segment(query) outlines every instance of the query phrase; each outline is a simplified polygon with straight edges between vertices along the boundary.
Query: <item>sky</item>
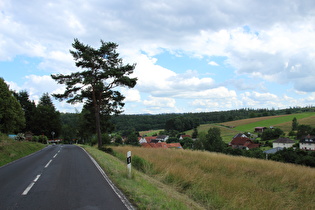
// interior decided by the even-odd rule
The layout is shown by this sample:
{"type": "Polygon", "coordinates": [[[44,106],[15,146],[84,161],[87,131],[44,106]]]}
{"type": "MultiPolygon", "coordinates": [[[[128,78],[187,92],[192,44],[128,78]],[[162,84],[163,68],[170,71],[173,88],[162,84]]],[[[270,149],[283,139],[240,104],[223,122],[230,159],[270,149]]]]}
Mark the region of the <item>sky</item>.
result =
{"type": "MultiPolygon", "coordinates": [[[[100,47],[100,40],[117,43],[119,46],[117,50],[124,63],[137,64],[132,76],[138,78],[137,84],[133,89],[119,88],[125,97],[124,114],[145,114],[207,112],[247,108],[260,109],[258,108],[279,109],[291,107],[315,105],[315,1],[311,0],[213,0],[209,1],[201,0],[88,0],[56,0],[52,1],[32,0],[25,1],[15,0],[0,0],[0,75],[13,90],[18,91],[26,90],[36,104],[43,93],[62,93],[66,87],[58,84],[51,78],[50,74],[68,74],[79,71],[69,51],[75,38],[86,44],[96,48],[100,47]]],[[[60,102],[52,98],[56,109],[62,112],[81,112],[82,104],[68,104],[64,101],[60,102]]]]}

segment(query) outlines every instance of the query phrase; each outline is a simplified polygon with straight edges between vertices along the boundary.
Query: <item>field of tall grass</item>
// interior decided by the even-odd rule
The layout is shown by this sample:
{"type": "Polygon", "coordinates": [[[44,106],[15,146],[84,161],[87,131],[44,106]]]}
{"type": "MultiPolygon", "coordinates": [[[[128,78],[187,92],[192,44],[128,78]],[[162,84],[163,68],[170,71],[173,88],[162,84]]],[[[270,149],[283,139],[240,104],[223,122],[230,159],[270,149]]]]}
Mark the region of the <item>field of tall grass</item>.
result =
{"type": "Polygon", "coordinates": [[[81,145],[99,164],[110,178],[120,190],[122,190],[129,200],[134,204],[137,209],[175,209],[184,210],[199,209],[203,209],[203,207],[184,194],[180,193],[170,186],[164,184],[158,180],[151,177],[146,174],[139,171],[133,169],[131,179],[127,172],[125,154],[117,154],[117,156],[120,156],[120,159],[97,149],[98,148],[85,145],[81,145]]]}
{"type": "Polygon", "coordinates": [[[122,158],[124,162],[127,151],[132,151],[133,159],[138,159],[137,164],[141,163],[140,166],[143,172],[157,180],[171,186],[179,192],[187,196],[207,209],[315,209],[314,194],[315,196],[315,169],[296,165],[256,159],[241,157],[230,156],[222,154],[199,151],[168,149],[150,149],[135,147],[122,146],[118,147],[112,147],[117,156],[122,158]]]}

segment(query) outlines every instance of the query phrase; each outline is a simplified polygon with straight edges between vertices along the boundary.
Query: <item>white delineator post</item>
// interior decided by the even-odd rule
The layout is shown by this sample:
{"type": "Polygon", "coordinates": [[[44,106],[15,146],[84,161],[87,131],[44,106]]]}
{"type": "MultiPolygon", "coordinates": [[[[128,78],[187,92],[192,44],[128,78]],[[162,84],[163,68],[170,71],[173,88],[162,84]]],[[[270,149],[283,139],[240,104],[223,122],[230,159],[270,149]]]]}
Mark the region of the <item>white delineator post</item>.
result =
{"type": "Polygon", "coordinates": [[[128,151],[127,154],[127,163],[128,177],[131,178],[131,151],[128,151]]]}

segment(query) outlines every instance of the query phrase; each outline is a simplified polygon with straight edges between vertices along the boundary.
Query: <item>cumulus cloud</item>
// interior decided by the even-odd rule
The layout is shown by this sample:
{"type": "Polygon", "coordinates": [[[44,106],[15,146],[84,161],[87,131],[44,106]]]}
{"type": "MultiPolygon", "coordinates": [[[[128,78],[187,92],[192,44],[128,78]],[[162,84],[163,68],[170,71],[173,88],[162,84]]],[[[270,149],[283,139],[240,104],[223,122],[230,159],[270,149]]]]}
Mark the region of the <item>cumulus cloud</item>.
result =
{"type": "Polygon", "coordinates": [[[156,65],[156,58],[151,58],[145,55],[140,55],[137,60],[137,65],[135,71],[134,76],[138,77],[137,89],[140,91],[149,93],[156,97],[177,97],[187,95],[184,97],[195,97],[190,94],[196,91],[201,91],[212,87],[216,84],[213,79],[208,77],[204,78],[198,78],[198,72],[189,70],[182,74],[175,73],[175,72],[158,65],[156,65]]]}
{"type": "Polygon", "coordinates": [[[140,93],[137,89],[133,89],[121,88],[121,92],[125,97],[124,103],[125,102],[139,102],[141,101],[141,97],[140,93]]]}
{"type": "Polygon", "coordinates": [[[143,103],[145,106],[155,108],[159,108],[157,109],[164,108],[174,108],[176,103],[175,99],[171,98],[165,98],[167,97],[161,98],[163,97],[157,97],[149,96],[148,100],[144,100],[143,103]]]}
{"type": "Polygon", "coordinates": [[[214,61],[210,61],[208,64],[212,66],[219,66],[219,64],[214,61]]]}
{"type": "Polygon", "coordinates": [[[146,107],[157,103],[158,99],[174,99],[164,103],[175,105],[177,99],[192,99],[191,104],[204,108],[208,105],[213,107],[268,106],[283,106],[301,101],[294,101],[292,96],[285,97],[275,94],[270,84],[281,85],[291,85],[292,93],[304,93],[305,102],[312,103],[312,94],[315,90],[313,70],[315,66],[315,44],[313,40],[315,35],[315,18],[314,14],[315,2],[310,0],[302,1],[281,0],[277,1],[236,1],[225,0],[203,1],[181,0],[135,1],[127,3],[121,0],[113,1],[104,1],[96,0],[92,3],[83,0],[66,2],[59,0],[52,2],[30,0],[26,3],[17,1],[3,0],[0,4],[0,61],[11,61],[18,56],[26,56],[42,60],[37,67],[43,76],[27,75],[25,84],[19,85],[10,82],[11,86],[22,86],[28,89],[34,97],[42,90],[54,92],[63,90],[47,75],[54,73],[69,73],[77,70],[69,51],[74,38],[78,38],[94,47],[99,47],[100,39],[119,43],[124,61],[137,64],[134,74],[139,79],[135,90],[125,90],[126,100],[135,103],[145,102],[146,107]],[[201,76],[197,70],[183,69],[179,72],[158,65],[155,56],[165,52],[169,52],[176,55],[208,60],[209,67],[228,68],[234,70],[233,78],[227,78],[223,81],[217,82],[217,77],[209,71],[210,77],[201,76]],[[219,65],[213,58],[222,56],[226,59],[223,65],[219,65]],[[144,93],[153,97],[148,99],[141,97],[144,93]]]}

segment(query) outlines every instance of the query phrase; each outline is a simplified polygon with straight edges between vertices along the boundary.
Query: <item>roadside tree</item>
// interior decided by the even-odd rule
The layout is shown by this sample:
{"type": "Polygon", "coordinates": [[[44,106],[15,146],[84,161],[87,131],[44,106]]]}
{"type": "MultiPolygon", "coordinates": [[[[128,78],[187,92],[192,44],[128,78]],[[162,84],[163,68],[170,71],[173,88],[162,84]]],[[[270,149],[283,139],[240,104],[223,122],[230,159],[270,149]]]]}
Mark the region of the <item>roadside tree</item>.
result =
{"type": "Polygon", "coordinates": [[[101,39],[101,45],[99,49],[95,49],[88,45],[83,44],[77,38],[72,45],[75,50],[70,52],[74,58],[76,66],[81,68],[84,70],[67,75],[59,74],[55,75],[51,75],[53,79],[57,81],[57,83],[66,85],[66,91],[62,94],[54,94],[55,97],[61,100],[66,99],[68,103],[74,103],[81,102],[90,103],[93,105],[95,121],[95,126],[98,139],[98,146],[100,149],[102,145],[100,116],[103,115],[109,116],[112,114],[120,114],[124,105],[123,101],[125,97],[117,90],[117,87],[124,87],[133,88],[136,84],[137,78],[130,78],[129,76],[134,72],[135,64],[132,65],[128,64],[124,65],[116,50],[118,46],[117,44],[110,42],[103,42],[101,39]]]}
{"type": "Polygon", "coordinates": [[[48,93],[44,93],[41,97],[37,106],[37,108],[35,118],[36,124],[34,127],[33,131],[35,135],[44,135],[47,137],[51,138],[52,136],[57,137],[60,135],[61,128],[60,117],[60,113],[56,110],[54,105],[48,93]],[[54,135],[52,135],[52,132],[54,132],[54,135]]]}
{"type": "Polygon", "coordinates": [[[25,118],[24,113],[20,104],[9,89],[9,87],[5,82],[3,78],[0,78],[0,132],[8,134],[9,133],[15,133],[21,130],[25,127],[25,118]]]}
{"type": "Polygon", "coordinates": [[[34,127],[36,123],[35,119],[34,119],[36,115],[36,107],[35,102],[30,100],[29,97],[29,95],[27,91],[21,91],[17,93],[14,93],[14,95],[19,102],[24,112],[26,123],[25,127],[22,131],[24,132],[29,131],[33,132],[34,127]]]}

